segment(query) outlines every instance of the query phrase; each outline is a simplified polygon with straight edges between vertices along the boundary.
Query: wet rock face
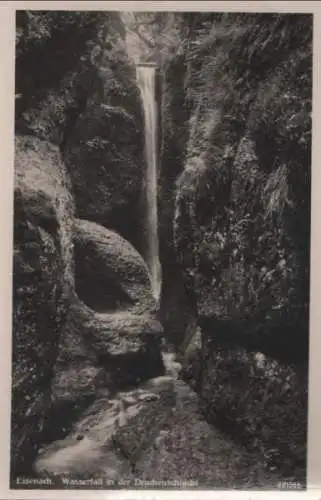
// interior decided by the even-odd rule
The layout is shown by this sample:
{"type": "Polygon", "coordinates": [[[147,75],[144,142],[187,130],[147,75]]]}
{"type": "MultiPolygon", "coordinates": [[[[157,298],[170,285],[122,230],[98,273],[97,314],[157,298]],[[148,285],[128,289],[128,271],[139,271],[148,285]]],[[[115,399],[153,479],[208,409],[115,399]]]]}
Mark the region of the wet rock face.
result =
{"type": "Polygon", "coordinates": [[[14,230],[13,351],[12,464],[12,472],[16,473],[27,464],[30,457],[35,451],[43,429],[44,421],[50,410],[50,384],[53,368],[58,352],[58,340],[67,313],[69,292],[73,284],[71,252],[72,246],[72,228],[73,204],[67,188],[64,171],[57,148],[35,138],[18,136],[16,140],[15,163],[16,176],[15,180],[14,209],[15,223],[14,230]]]}
{"type": "Polygon", "coordinates": [[[132,466],[156,437],[164,424],[175,402],[172,377],[163,377],[156,378],[131,390],[119,392],[115,398],[110,398],[102,395],[88,408],[74,424],[68,436],[63,440],[58,441],[44,449],[35,462],[34,468],[39,475],[59,476],[63,475],[67,478],[83,479],[87,477],[109,479],[124,479],[132,475],[132,466]]]}
{"type": "MultiPolygon", "coordinates": [[[[309,237],[305,228],[309,225],[307,206],[300,215],[301,197],[295,197],[299,173],[294,183],[294,174],[290,163],[281,165],[267,173],[255,150],[255,141],[245,136],[237,146],[236,156],[231,159],[231,182],[224,195],[224,180],[215,179],[204,161],[191,161],[180,178],[176,202],[175,229],[177,249],[183,266],[186,286],[193,289],[199,316],[214,315],[218,318],[231,318],[236,321],[262,316],[261,321],[270,322],[272,331],[281,321],[285,330],[296,324],[303,336],[307,335],[306,307],[308,298],[308,259],[309,237]]],[[[302,190],[307,189],[307,177],[302,172],[302,190]]]]}
{"type": "MultiPolygon", "coordinates": [[[[191,106],[189,134],[185,147],[185,165],[177,180],[174,223],[174,236],[178,258],[183,267],[186,287],[193,292],[199,315],[211,314],[221,319],[228,318],[236,320],[262,315],[262,323],[270,323],[272,331],[279,322],[300,328],[303,338],[307,337],[307,320],[305,309],[308,302],[309,278],[310,177],[311,159],[311,26],[309,17],[304,19],[306,30],[298,47],[296,19],[287,16],[239,17],[230,15],[230,27],[240,21],[244,29],[243,33],[235,31],[236,41],[227,40],[225,48],[216,50],[215,55],[205,50],[196,57],[190,57],[187,65],[186,100],[191,106]],[[246,33],[253,35],[254,30],[269,43],[267,27],[275,22],[284,28],[284,39],[278,39],[279,49],[263,44],[257,49],[265,63],[261,73],[253,63],[243,72],[243,59],[236,58],[238,47],[250,54],[252,45],[241,43],[246,33]],[[233,45],[231,60],[226,54],[233,45]],[[196,91],[198,98],[191,97],[196,91]],[[222,65],[226,73],[221,74],[222,65]]],[[[217,26],[225,29],[224,21],[217,20],[217,26]]]]}
{"type": "Polygon", "coordinates": [[[265,15],[257,16],[232,14],[222,17],[214,16],[210,25],[219,28],[212,40],[203,23],[201,17],[195,18],[192,33],[197,41],[197,48],[185,49],[184,90],[178,80],[168,90],[175,101],[168,108],[170,116],[175,116],[176,103],[189,109],[188,132],[184,142],[172,141],[170,118],[167,122],[165,153],[183,161],[183,167],[175,170],[174,209],[171,196],[164,197],[164,205],[168,211],[172,210],[173,236],[176,258],[180,265],[185,289],[195,307],[204,342],[203,354],[196,350],[183,366],[183,374],[194,386],[201,372],[202,383],[199,387],[207,418],[220,426],[233,415],[230,430],[237,419],[240,429],[250,429],[247,439],[263,443],[266,434],[272,435],[278,453],[288,459],[288,469],[305,458],[305,435],[297,431],[302,422],[306,422],[307,408],[306,393],[307,389],[308,335],[310,216],[312,31],[311,16],[299,19],[306,27],[299,37],[298,19],[294,16],[265,15]],[[272,409],[269,415],[268,406],[282,407],[282,396],[291,409],[289,417],[299,451],[298,456],[276,437],[288,431],[284,420],[280,425],[272,409]],[[266,372],[258,374],[251,354],[261,352],[266,358],[266,372]],[[279,27],[271,44],[270,27],[273,23],[279,27]],[[291,400],[298,401],[300,417],[296,417],[291,400]],[[260,417],[251,418],[260,412],[265,415],[266,427],[260,417]],[[231,35],[225,39],[218,34],[220,30],[231,35]],[[243,382],[232,376],[241,372],[243,382]],[[207,337],[215,340],[207,345],[207,337]]]}

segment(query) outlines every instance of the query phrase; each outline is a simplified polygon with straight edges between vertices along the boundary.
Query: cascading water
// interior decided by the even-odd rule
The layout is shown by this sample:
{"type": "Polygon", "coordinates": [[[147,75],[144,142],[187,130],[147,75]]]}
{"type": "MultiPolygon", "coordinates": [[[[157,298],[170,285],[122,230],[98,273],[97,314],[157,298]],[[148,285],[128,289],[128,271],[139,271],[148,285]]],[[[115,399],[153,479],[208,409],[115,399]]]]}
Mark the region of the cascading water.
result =
{"type": "Polygon", "coordinates": [[[147,168],[145,173],[146,193],[146,251],[145,256],[151,277],[152,290],[155,298],[158,302],[160,296],[161,288],[161,269],[159,257],[158,224],[157,202],[158,188],[157,161],[157,107],[155,91],[156,69],[154,66],[142,66],[136,67],[137,81],[141,93],[143,105],[145,121],[145,151],[147,168]]]}

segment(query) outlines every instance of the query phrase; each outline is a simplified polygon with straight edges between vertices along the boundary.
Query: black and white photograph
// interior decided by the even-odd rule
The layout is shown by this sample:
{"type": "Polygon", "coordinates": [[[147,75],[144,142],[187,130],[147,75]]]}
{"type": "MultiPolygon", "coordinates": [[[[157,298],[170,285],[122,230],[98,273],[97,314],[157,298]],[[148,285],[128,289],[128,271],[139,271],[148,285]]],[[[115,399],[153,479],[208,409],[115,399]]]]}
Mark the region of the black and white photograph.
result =
{"type": "Polygon", "coordinates": [[[15,10],[14,173],[10,490],[221,490],[305,491],[307,487],[309,366],[313,24],[313,13],[173,10],[107,10],[91,10],[89,1],[85,10],[15,10]]]}

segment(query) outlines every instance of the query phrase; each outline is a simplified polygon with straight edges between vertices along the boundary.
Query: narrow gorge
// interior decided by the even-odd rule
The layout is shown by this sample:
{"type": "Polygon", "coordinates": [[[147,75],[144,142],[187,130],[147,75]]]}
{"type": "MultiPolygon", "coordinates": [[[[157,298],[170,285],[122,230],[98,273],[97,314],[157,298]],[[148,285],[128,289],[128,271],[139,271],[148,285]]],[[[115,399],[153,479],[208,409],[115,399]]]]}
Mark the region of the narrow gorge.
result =
{"type": "Polygon", "coordinates": [[[300,490],[306,487],[309,328],[310,226],[312,75],[312,16],[305,14],[190,12],[16,11],[15,159],[12,369],[11,488],[35,488],[39,479],[47,480],[50,488],[280,489],[286,480],[300,490]],[[28,485],[21,483],[21,477],[29,478],[28,485]]]}
{"type": "Polygon", "coordinates": [[[156,88],[156,67],[152,65],[136,65],[137,77],[137,82],[141,92],[145,121],[144,127],[145,133],[145,140],[146,162],[147,166],[145,179],[146,193],[146,227],[145,225],[146,239],[145,249],[146,255],[145,259],[150,269],[152,290],[156,300],[159,300],[161,289],[161,270],[159,258],[158,223],[158,182],[157,159],[157,128],[158,124],[157,115],[156,88]]]}

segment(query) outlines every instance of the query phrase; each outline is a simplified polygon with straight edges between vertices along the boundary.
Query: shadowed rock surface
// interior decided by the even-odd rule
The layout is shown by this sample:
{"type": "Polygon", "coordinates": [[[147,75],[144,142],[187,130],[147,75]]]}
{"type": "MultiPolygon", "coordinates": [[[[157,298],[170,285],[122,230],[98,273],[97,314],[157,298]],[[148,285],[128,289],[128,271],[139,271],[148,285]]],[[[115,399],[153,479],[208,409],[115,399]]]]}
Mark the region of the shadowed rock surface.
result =
{"type": "MultiPolygon", "coordinates": [[[[119,392],[116,399],[101,397],[92,406],[88,408],[74,425],[70,433],[65,439],[54,443],[41,451],[34,466],[40,476],[48,477],[63,477],[69,481],[100,478],[105,481],[115,480],[116,488],[136,489],[171,488],[194,489],[212,487],[214,482],[217,488],[247,488],[264,487],[268,489],[276,489],[279,479],[278,475],[267,471],[265,465],[258,456],[247,452],[206,422],[200,412],[196,393],[187,385],[177,378],[180,368],[171,355],[165,355],[164,360],[167,371],[166,377],[158,377],[130,391],[119,392]]],[[[61,483],[62,488],[69,487],[61,483]]]]}
{"type": "MultiPolygon", "coordinates": [[[[280,454],[279,469],[291,462],[301,483],[305,482],[308,372],[310,207],[312,71],[312,31],[311,16],[264,14],[183,13],[181,17],[181,36],[185,41],[175,55],[170,55],[164,69],[162,104],[163,113],[162,184],[163,240],[164,290],[171,290],[171,281],[183,280],[182,305],[195,316],[202,331],[202,347],[195,341],[195,352],[183,369],[194,388],[197,384],[204,403],[204,413],[210,422],[223,428],[231,415],[241,423],[235,435],[244,443],[255,444],[265,456],[280,454]],[[256,383],[255,354],[267,356],[262,384],[256,383]],[[293,444],[291,448],[270,436],[288,435],[288,420],[293,423],[293,444]],[[174,245],[174,257],[179,263],[176,272],[181,276],[173,278],[169,268],[174,245]],[[278,394],[288,387],[285,406],[278,394]],[[269,368],[276,365],[277,377],[269,368]],[[172,221],[173,227],[168,230],[167,219],[172,221]],[[258,415],[264,413],[264,426],[258,415]],[[240,381],[237,375],[240,370],[244,375],[240,381]]],[[[166,300],[166,315],[174,321],[179,315],[177,293],[171,300],[169,291],[166,300]]],[[[185,326],[183,340],[194,337],[185,326]]]]}
{"type": "Polygon", "coordinates": [[[79,118],[65,148],[64,157],[72,181],[78,218],[97,222],[110,229],[114,229],[139,248],[143,246],[141,221],[143,216],[142,208],[144,160],[143,155],[143,123],[140,114],[141,110],[137,106],[140,98],[134,93],[131,104],[123,103],[119,97],[119,103],[109,104],[108,92],[103,102],[90,104],[85,111],[79,118]]]}
{"type": "Polygon", "coordinates": [[[15,183],[14,204],[15,214],[14,237],[13,343],[12,400],[12,473],[18,473],[32,458],[36,451],[43,427],[51,406],[50,384],[53,368],[58,352],[59,339],[67,313],[70,291],[73,286],[73,270],[71,258],[73,203],[67,187],[65,172],[58,149],[50,143],[28,136],[17,136],[15,142],[15,183]]]}
{"type": "Polygon", "coordinates": [[[76,220],[75,225],[75,237],[74,235],[76,270],[76,285],[78,293],[84,302],[89,301],[92,308],[100,312],[129,310],[136,314],[147,313],[155,309],[155,301],[152,295],[149,275],[147,267],[140,254],[135,250],[133,246],[118,234],[98,224],[83,220],[76,220]]]}
{"type": "MultiPolygon", "coordinates": [[[[85,363],[90,362],[93,367],[103,367],[108,377],[105,381],[106,386],[114,391],[119,388],[139,382],[162,373],[164,369],[160,353],[162,326],[150,315],[136,315],[130,312],[123,312],[104,314],[97,313],[79,301],[71,305],[60,350],[56,372],[66,368],[66,384],[68,385],[68,373],[74,363],[79,362],[85,363]]],[[[73,385],[75,380],[71,378],[69,384],[73,399],[77,398],[78,393],[73,385]]],[[[91,390],[94,391],[94,385],[91,390]]]]}

